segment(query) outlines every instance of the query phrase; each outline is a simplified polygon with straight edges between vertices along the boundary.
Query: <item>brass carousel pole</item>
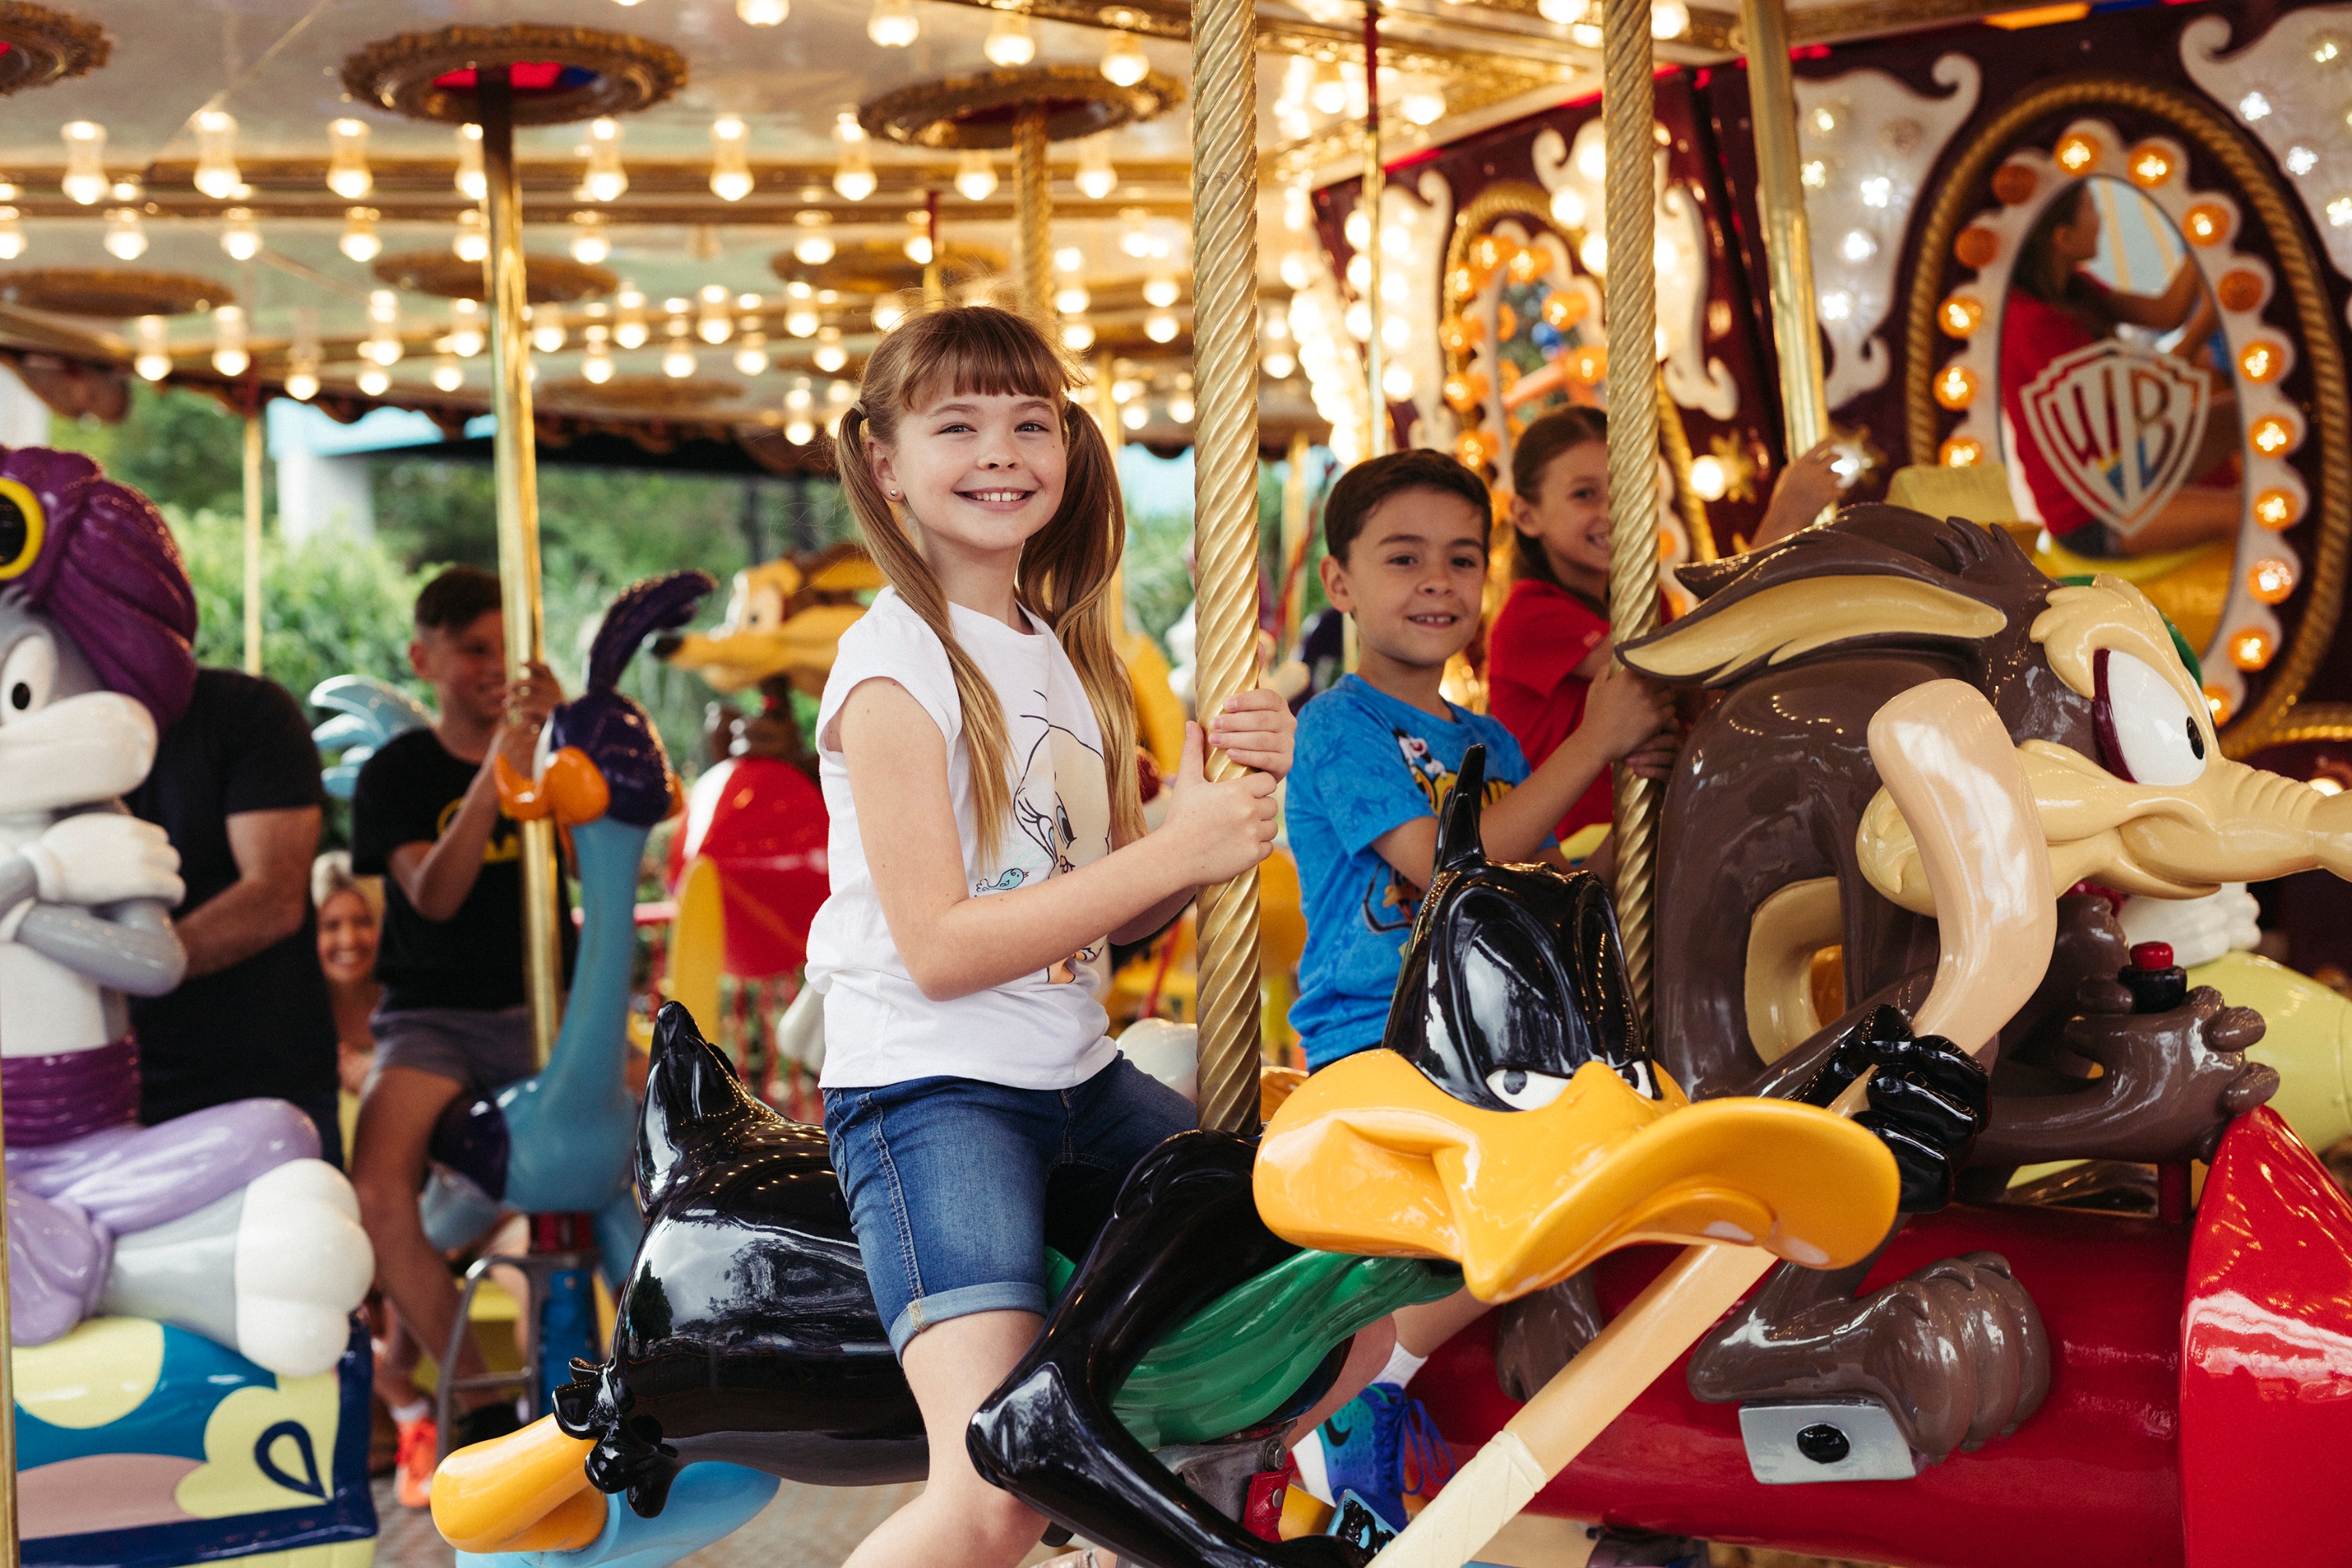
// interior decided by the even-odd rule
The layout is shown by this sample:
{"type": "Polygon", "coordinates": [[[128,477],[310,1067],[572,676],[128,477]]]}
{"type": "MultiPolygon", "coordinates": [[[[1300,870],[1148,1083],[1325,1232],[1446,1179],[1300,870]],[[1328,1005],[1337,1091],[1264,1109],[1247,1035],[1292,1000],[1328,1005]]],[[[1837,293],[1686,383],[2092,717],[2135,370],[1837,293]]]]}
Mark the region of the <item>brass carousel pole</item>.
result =
{"type": "Polygon", "coordinates": [[[1297,430],[1288,443],[1286,477],[1284,484],[1281,541],[1285,598],[1281,614],[1285,638],[1293,643],[1302,634],[1306,596],[1305,558],[1309,550],[1310,498],[1308,470],[1312,447],[1305,431],[1297,430]]]}
{"type": "Polygon", "coordinates": [[[1017,239],[1015,261],[1016,282],[1024,311],[1052,335],[1056,331],[1051,274],[1051,206],[1046,109],[1040,103],[1021,108],[1015,118],[1017,239]]]}
{"type": "Polygon", "coordinates": [[[1368,456],[1378,457],[1391,450],[1392,430],[1384,387],[1384,347],[1381,331],[1383,313],[1381,293],[1383,275],[1381,219],[1384,193],[1384,173],[1378,77],[1380,26],[1379,0],[1366,0],[1362,26],[1366,90],[1365,153],[1360,209],[1367,216],[1367,294],[1370,327],[1366,358],[1371,426],[1368,456]]]}
{"type": "Polygon", "coordinates": [[[1741,0],[1759,181],[1759,198],[1768,259],[1771,317],[1780,371],[1787,462],[1810,450],[1830,434],[1806,208],[1802,187],[1786,10],[1782,0],[1741,0]]]}
{"type": "Polygon", "coordinates": [[[262,617],[261,614],[263,527],[263,421],[258,410],[245,418],[243,460],[244,542],[243,615],[244,647],[243,668],[247,674],[258,676],[262,671],[262,617]]]}
{"type": "MultiPolygon", "coordinates": [[[[1255,22],[1253,0],[1198,0],[1192,11],[1194,338],[1196,390],[1195,486],[1199,714],[1213,715],[1230,695],[1255,685],[1258,631],[1256,118],[1255,22]]],[[[1202,1126],[1253,1135],[1259,1126],[1260,1009],[1258,879],[1255,869],[1202,892],[1198,910],[1199,1108],[1202,1126]]],[[[1213,778],[1233,777],[1239,765],[1219,753],[1209,764],[1213,778]]]]}
{"type": "Polygon", "coordinates": [[[937,190],[927,190],[924,198],[924,216],[929,258],[922,269],[922,288],[926,308],[935,309],[945,302],[944,275],[939,221],[940,199],[937,190]]]}
{"type": "MultiPolygon", "coordinates": [[[[532,405],[525,321],[527,290],[519,177],[514,157],[511,84],[508,68],[486,65],[478,72],[477,100],[481,121],[489,239],[488,272],[495,422],[494,481],[509,679],[523,679],[529,663],[544,658],[532,405]]],[[[521,824],[526,983],[537,1058],[544,1065],[557,1030],[561,1002],[556,861],[552,823],[544,819],[521,824]]]]}
{"type": "MultiPolygon", "coordinates": [[[[1657,623],[1659,542],[1657,506],[1658,416],[1656,399],[1653,48],[1650,0],[1602,0],[1605,231],[1612,265],[1607,278],[1608,471],[1612,547],[1610,611],[1613,640],[1620,645],[1654,630],[1657,623]]],[[[1646,1020],[1651,1013],[1654,879],[1659,786],[1620,767],[1616,773],[1614,824],[1616,908],[1637,1014],[1646,1020]]]]}

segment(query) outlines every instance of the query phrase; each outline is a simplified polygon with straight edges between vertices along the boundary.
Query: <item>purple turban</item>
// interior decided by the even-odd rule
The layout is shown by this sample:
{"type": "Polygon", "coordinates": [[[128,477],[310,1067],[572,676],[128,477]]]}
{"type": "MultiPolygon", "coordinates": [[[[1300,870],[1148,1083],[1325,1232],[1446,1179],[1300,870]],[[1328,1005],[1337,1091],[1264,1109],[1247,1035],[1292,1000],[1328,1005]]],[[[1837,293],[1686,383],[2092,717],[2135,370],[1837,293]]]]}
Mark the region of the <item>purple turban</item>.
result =
{"type": "Polygon", "coordinates": [[[196,668],[192,645],[197,623],[194,595],[180,552],[161,513],[144,496],[102,477],[95,462],[81,454],[36,447],[0,449],[0,592],[15,591],[27,608],[47,618],[75,643],[109,689],[138,699],[166,730],[183,714],[192,696],[196,668]]]}

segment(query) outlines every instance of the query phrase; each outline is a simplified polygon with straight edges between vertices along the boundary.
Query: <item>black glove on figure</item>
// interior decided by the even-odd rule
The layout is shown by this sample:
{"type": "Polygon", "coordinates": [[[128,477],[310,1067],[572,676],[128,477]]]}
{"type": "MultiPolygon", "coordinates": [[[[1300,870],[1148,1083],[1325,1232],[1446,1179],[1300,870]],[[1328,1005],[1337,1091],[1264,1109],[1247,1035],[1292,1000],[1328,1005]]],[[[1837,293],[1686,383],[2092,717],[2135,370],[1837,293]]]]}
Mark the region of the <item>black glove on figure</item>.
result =
{"type": "Polygon", "coordinates": [[[1826,1108],[1864,1072],[1875,1068],[1867,1089],[1868,1107],[1853,1118],[1885,1142],[1895,1158],[1901,1183],[1900,1210],[1913,1214],[1937,1211],[1950,1203],[1958,1174],[1989,1118],[1989,1073],[1942,1036],[1914,1036],[1908,1019],[1895,1006],[1881,1005],[1850,1034],[1796,1098],[1826,1108]]]}

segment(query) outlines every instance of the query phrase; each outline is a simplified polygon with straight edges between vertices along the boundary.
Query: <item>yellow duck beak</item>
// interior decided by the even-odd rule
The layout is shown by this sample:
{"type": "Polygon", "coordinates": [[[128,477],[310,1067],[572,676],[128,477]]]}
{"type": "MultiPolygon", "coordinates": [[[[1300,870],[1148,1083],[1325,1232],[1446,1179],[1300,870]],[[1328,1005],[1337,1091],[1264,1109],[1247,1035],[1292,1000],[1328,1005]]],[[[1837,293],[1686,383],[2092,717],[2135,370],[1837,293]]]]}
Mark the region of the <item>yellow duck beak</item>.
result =
{"type": "Polygon", "coordinates": [[[563,1434],[550,1415],[506,1436],[457,1450],[441,1462],[431,1487],[431,1510],[436,1526],[450,1546],[472,1553],[578,1550],[595,1541],[606,1524],[607,1500],[589,1484],[583,1467],[593,1442],[563,1434]]]}
{"type": "Polygon", "coordinates": [[[1738,1097],[1693,1103],[1660,1071],[1662,1100],[1646,1099],[1603,1062],[1584,1063],[1551,1103],[1536,1110],[1492,1110],[1454,1100],[1396,1051],[1374,1048],[1315,1072],[1280,1106],[1265,1131],[1254,1181],[1260,1215],[1277,1235],[1302,1247],[1354,1254],[1440,1257],[1460,1264],[1472,1293],[1486,1302],[1507,1301],[1561,1280],[1614,1247],[1639,1242],[1754,1244],[1806,1267],[1836,1267],[1861,1259],[1884,1238],[1895,1217],[1900,1183],[1891,1153],[1868,1130],[1803,1103],[1738,1097]]]}

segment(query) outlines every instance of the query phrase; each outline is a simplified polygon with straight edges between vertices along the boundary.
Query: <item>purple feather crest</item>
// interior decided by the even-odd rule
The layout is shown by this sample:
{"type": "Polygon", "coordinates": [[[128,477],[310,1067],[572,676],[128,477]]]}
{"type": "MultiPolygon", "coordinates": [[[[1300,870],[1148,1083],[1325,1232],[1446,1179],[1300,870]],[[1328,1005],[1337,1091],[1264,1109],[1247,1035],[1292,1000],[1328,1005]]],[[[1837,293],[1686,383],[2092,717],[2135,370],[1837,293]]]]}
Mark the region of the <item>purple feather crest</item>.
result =
{"type": "Polygon", "coordinates": [[[192,646],[197,625],[195,598],[179,549],[159,510],[141,493],[103,477],[95,462],[80,454],[39,447],[0,448],[0,476],[24,486],[42,510],[42,532],[34,558],[7,586],[22,594],[22,603],[72,639],[109,689],[134,698],[148,708],[161,729],[168,729],[184,713],[193,693],[196,667],[192,646]]]}
{"type": "Polygon", "coordinates": [[[587,689],[591,691],[612,690],[630,658],[649,635],[683,626],[693,616],[702,599],[716,588],[715,577],[699,571],[686,571],[640,581],[623,591],[608,608],[593,642],[588,662],[587,689]]]}
{"type": "Polygon", "coordinates": [[[684,625],[716,584],[710,574],[690,570],[641,582],[624,591],[609,607],[591,647],[587,689],[579,698],[557,708],[551,719],[550,742],[555,748],[573,747],[587,756],[604,777],[609,789],[608,816],[646,828],[662,820],[669,809],[669,769],[659,734],[639,704],[614,688],[629,658],[647,636],[684,625]]]}

